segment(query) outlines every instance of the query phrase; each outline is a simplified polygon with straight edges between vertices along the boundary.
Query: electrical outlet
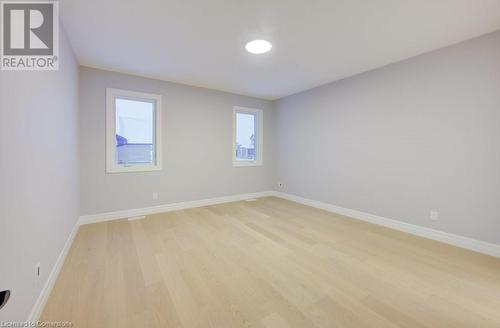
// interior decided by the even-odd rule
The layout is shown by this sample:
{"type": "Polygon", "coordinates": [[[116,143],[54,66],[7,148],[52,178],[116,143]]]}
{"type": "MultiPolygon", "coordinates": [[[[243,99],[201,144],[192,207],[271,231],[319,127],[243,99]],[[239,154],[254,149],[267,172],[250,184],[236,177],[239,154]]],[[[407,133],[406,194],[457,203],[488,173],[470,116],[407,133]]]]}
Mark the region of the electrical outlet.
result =
{"type": "Polygon", "coordinates": [[[34,285],[36,291],[38,287],[39,287],[41,271],[41,266],[39,261],[35,266],[34,269],[34,285]]]}
{"type": "Polygon", "coordinates": [[[152,199],[154,200],[158,200],[159,196],[160,195],[156,192],[155,191],[152,195],[152,199]]]}
{"type": "Polygon", "coordinates": [[[435,210],[431,210],[430,213],[430,219],[434,221],[437,221],[439,218],[439,212],[435,210]]]}

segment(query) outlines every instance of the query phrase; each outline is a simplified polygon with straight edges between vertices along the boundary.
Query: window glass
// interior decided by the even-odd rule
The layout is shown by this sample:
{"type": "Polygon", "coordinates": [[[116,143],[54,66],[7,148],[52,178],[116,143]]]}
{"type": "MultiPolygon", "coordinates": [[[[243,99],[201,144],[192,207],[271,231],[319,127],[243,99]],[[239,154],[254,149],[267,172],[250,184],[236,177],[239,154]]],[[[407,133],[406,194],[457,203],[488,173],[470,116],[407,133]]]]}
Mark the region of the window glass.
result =
{"type": "Polygon", "coordinates": [[[237,112],[236,115],[236,145],[235,149],[236,153],[235,156],[236,160],[241,161],[256,161],[256,116],[253,114],[237,112]]]}
{"type": "Polygon", "coordinates": [[[154,103],[152,102],[115,98],[116,118],[116,154],[116,164],[152,164],[155,162],[154,145],[154,103]]]}

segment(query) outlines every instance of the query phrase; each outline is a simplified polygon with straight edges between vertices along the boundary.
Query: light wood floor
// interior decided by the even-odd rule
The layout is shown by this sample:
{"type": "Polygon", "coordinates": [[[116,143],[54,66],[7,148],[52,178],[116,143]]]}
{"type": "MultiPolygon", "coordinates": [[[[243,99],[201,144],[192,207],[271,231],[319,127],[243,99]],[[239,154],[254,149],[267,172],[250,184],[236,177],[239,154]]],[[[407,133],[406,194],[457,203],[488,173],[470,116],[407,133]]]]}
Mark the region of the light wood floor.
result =
{"type": "Polygon", "coordinates": [[[302,327],[500,327],[500,260],[421,238],[332,214],[277,198],[270,197],[251,202],[239,202],[148,216],[145,220],[131,221],[124,220],[81,226],[41,319],[45,321],[72,321],[75,327],[302,327]]]}

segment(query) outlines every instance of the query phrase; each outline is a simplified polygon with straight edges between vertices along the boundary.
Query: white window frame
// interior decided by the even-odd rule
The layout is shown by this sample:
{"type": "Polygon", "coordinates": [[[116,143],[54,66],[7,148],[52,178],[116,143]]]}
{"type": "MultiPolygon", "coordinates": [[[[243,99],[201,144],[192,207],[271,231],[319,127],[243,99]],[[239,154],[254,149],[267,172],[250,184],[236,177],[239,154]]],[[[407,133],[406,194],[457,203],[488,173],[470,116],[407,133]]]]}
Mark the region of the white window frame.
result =
{"type": "Polygon", "coordinates": [[[162,99],[161,95],[138,92],[112,88],[106,88],[106,171],[109,173],[132,172],[157,171],[161,170],[161,148],[161,123],[162,99]],[[116,164],[116,116],[115,99],[117,98],[124,99],[147,102],[152,102],[154,105],[153,120],[154,118],[154,132],[155,162],[151,164],[116,164]]]}
{"type": "Polygon", "coordinates": [[[238,167],[259,166],[263,165],[263,111],[259,109],[235,106],[233,109],[233,118],[232,157],[233,166],[238,167]],[[236,157],[236,119],[237,113],[251,114],[255,116],[256,120],[255,121],[256,126],[255,126],[257,142],[256,143],[256,156],[255,160],[237,160],[236,157]]]}

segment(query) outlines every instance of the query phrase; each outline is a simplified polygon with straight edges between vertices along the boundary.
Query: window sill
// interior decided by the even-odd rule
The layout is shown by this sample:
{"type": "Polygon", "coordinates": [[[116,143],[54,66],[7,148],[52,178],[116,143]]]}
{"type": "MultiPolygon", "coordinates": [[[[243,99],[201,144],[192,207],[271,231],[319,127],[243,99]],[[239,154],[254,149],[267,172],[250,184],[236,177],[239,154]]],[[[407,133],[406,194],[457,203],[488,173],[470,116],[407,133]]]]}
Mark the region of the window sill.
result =
{"type": "Polygon", "coordinates": [[[260,161],[233,161],[233,167],[246,167],[257,166],[261,166],[264,164],[260,161]]]}
{"type": "Polygon", "coordinates": [[[137,172],[161,171],[161,166],[155,165],[132,165],[130,166],[118,166],[108,167],[106,171],[108,173],[118,173],[137,172]]]}

